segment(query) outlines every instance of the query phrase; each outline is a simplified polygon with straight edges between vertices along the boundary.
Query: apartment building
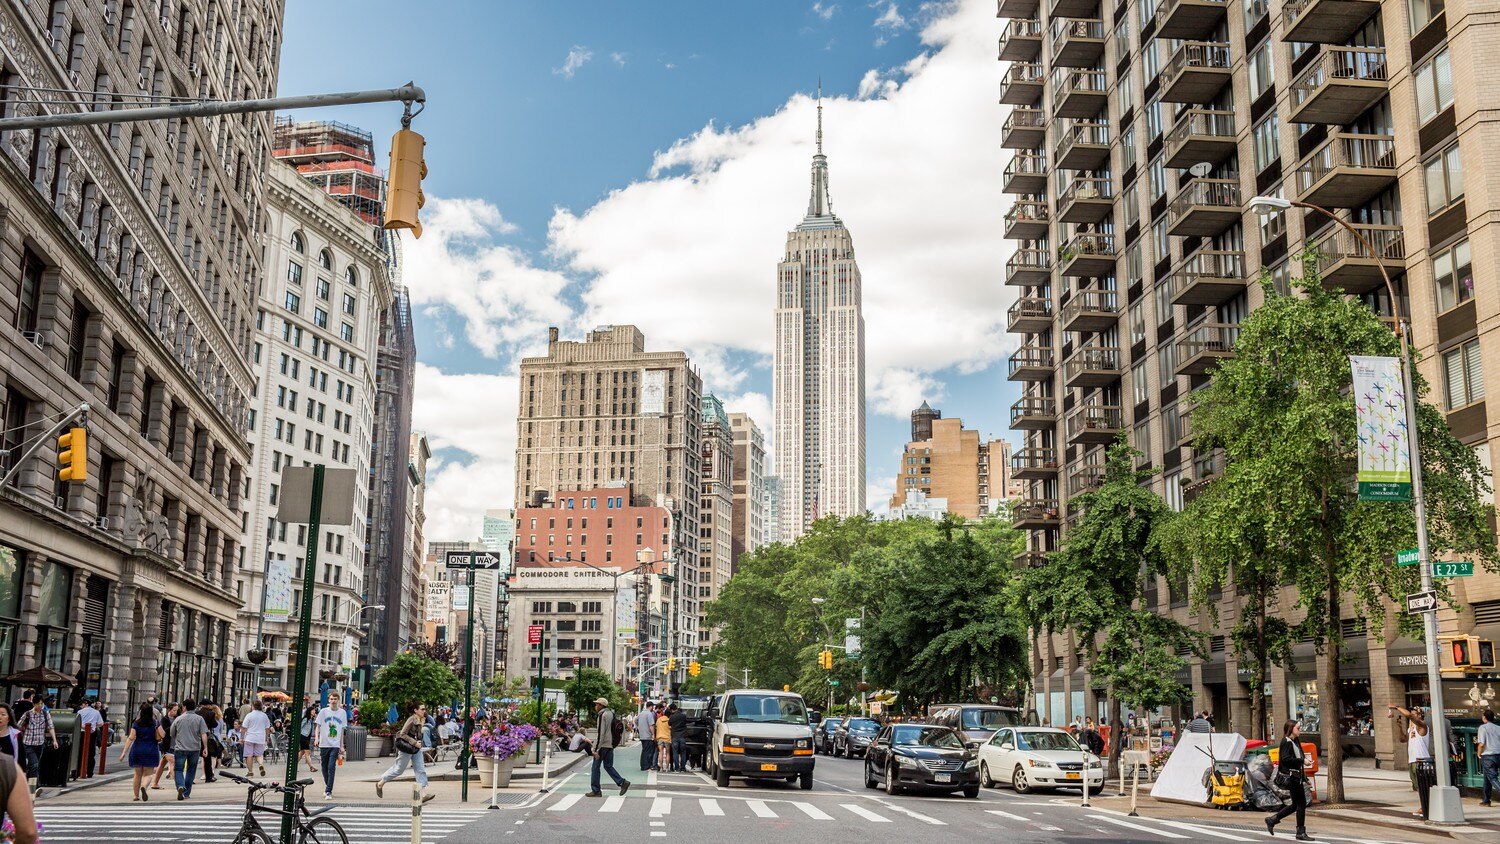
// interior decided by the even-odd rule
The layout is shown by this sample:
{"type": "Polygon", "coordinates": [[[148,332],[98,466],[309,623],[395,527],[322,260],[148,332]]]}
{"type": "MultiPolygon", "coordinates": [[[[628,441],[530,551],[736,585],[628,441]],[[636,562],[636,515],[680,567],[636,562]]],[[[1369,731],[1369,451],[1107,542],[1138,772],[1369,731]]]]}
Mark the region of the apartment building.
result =
{"type": "Polygon", "coordinates": [[[1009,475],[1008,444],[1005,440],[984,440],[978,431],[965,428],[960,418],[943,419],[941,413],[925,402],[911,414],[911,439],[904,447],[893,494],[888,504],[895,516],[897,508],[913,508],[910,512],[930,512],[935,502],[941,501],[943,509],[970,521],[990,514],[992,491],[996,502],[1005,498],[1009,475]],[[911,497],[913,493],[922,493],[916,500],[911,497]]]}
{"type": "MultiPolygon", "coordinates": [[[[1495,288],[1499,195],[1487,172],[1497,161],[1496,99],[1483,86],[1500,48],[1493,4],[1348,0],[1044,0],[1000,0],[1001,102],[1010,107],[1000,142],[1015,153],[1004,172],[1004,190],[1014,198],[1003,225],[1014,246],[1005,281],[1019,289],[1007,325],[1023,342],[1009,362],[1009,378],[1022,386],[1010,422],[1025,437],[1011,464],[1026,490],[1013,515],[1030,536],[1019,565],[1043,565],[1077,515],[1068,502],[1101,480],[1104,448],[1122,430],[1161,472],[1154,487],[1178,510],[1223,468],[1219,455],[1190,449],[1192,394],[1233,349],[1238,325],[1263,299],[1255,280],[1264,267],[1280,285],[1301,273],[1294,256],[1310,240],[1324,283],[1359,297],[1383,316],[1393,313],[1380,270],[1388,272],[1412,317],[1423,370],[1455,433],[1489,462],[1491,433],[1482,384],[1500,361],[1495,299],[1479,294],[1495,288]],[[1248,206],[1258,194],[1314,203],[1350,222],[1374,245],[1373,255],[1321,214],[1297,209],[1266,215],[1248,206]]],[[[1419,643],[1366,637],[1364,624],[1351,617],[1344,632],[1353,661],[1342,670],[1345,746],[1393,765],[1404,764],[1405,746],[1362,724],[1383,721],[1386,703],[1429,704],[1425,658],[1419,643]]],[[[1147,605],[1197,625],[1212,637],[1210,659],[1194,660],[1178,677],[1195,692],[1190,708],[1210,708],[1220,726],[1249,731],[1250,694],[1224,636],[1237,619],[1233,588],[1220,601],[1218,627],[1187,612],[1187,596],[1161,582],[1147,594],[1147,605]]],[[[1102,697],[1081,666],[1079,641],[1063,634],[1038,641],[1033,658],[1037,710],[1053,724],[1102,713],[1102,697]]],[[[1289,668],[1276,668],[1267,690],[1273,724],[1297,716],[1314,726],[1320,685],[1311,643],[1302,642],[1289,668]]],[[[1445,632],[1500,633],[1500,578],[1481,575],[1452,582],[1462,610],[1441,616],[1445,632]]],[[[1458,723],[1476,715],[1469,682],[1444,682],[1443,701],[1458,723]]]]}
{"type": "Polygon", "coordinates": [[[765,495],[766,452],[763,432],[748,413],[731,411],[729,418],[734,447],[733,464],[733,509],[731,569],[736,571],[739,557],[766,544],[767,517],[765,495]]]}

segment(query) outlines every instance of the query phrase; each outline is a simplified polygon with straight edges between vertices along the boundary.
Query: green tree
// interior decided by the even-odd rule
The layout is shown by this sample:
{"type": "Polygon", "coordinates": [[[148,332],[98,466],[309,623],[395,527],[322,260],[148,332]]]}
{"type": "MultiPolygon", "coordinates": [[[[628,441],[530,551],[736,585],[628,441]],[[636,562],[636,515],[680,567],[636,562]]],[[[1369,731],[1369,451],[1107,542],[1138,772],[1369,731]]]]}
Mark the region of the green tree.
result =
{"type": "MultiPolygon", "coordinates": [[[[1388,604],[1416,587],[1418,572],[1391,564],[1392,553],[1415,545],[1415,517],[1410,503],[1359,501],[1353,486],[1358,436],[1349,355],[1398,356],[1401,346],[1387,325],[1359,300],[1325,289],[1316,272],[1316,255],[1302,255],[1304,276],[1293,295],[1277,293],[1267,275],[1261,279],[1266,301],[1241,324],[1234,358],[1222,364],[1209,384],[1197,393],[1192,417],[1196,435],[1203,443],[1224,449],[1225,475],[1209,485],[1204,515],[1235,516],[1222,536],[1212,524],[1201,528],[1215,552],[1198,559],[1200,587],[1225,582],[1225,572],[1243,564],[1253,578],[1289,577],[1296,593],[1295,611],[1303,616],[1291,633],[1314,640],[1319,650],[1320,719],[1330,802],[1344,800],[1339,732],[1340,664],[1345,650],[1341,630],[1346,606],[1380,637],[1388,604]],[[1280,567],[1258,564],[1251,555],[1232,556],[1233,543],[1247,541],[1280,557],[1280,567]]],[[[1494,539],[1488,523],[1490,508],[1481,501],[1488,482],[1474,452],[1451,435],[1441,411],[1420,399],[1428,385],[1416,377],[1417,420],[1432,553],[1459,552],[1476,555],[1492,570],[1497,566],[1494,539]]],[[[1404,630],[1417,636],[1415,620],[1398,615],[1404,630]]]]}
{"type": "Polygon", "coordinates": [[[387,703],[394,703],[404,713],[410,703],[420,702],[432,707],[447,704],[462,694],[462,684],[449,666],[407,650],[396,655],[392,662],[379,670],[369,688],[369,696],[387,703]]]}
{"type": "Polygon", "coordinates": [[[462,650],[456,643],[445,641],[436,641],[434,642],[418,642],[408,645],[407,651],[417,654],[457,670],[462,662],[463,655],[462,650]]]}
{"type": "Polygon", "coordinates": [[[510,699],[524,702],[532,697],[534,691],[533,686],[534,680],[521,676],[512,676],[508,678],[501,674],[496,674],[491,676],[487,682],[485,691],[487,696],[499,700],[510,699]]]}
{"type": "Polygon", "coordinates": [[[616,686],[612,679],[603,670],[587,667],[581,667],[576,670],[572,678],[568,680],[565,686],[565,694],[570,708],[581,713],[589,713],[593,711],[593,701],[599,697],[609,699],[616,686]]]}

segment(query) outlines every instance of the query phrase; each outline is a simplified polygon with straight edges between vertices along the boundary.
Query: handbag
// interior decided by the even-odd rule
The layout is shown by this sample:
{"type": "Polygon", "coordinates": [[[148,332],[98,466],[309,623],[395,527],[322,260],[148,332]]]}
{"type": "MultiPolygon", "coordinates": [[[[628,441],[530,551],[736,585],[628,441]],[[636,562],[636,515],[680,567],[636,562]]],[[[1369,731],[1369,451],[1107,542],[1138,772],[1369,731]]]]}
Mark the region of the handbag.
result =
{"type": "Polygon", "coordinates": [[[394,740],[394,745],[397,750],[403,753],[414,755],[422,751],[422,746],[405,733],[401,733],[396,736],[394,740]]]}
{"type": "Polygon", "coordinates": [[[1283,771],[1278,767],[1272,781],[1275,787],[1285,790],[1290,790],[1294,786],[1296,777],[1289,772],[1283,771]]]}

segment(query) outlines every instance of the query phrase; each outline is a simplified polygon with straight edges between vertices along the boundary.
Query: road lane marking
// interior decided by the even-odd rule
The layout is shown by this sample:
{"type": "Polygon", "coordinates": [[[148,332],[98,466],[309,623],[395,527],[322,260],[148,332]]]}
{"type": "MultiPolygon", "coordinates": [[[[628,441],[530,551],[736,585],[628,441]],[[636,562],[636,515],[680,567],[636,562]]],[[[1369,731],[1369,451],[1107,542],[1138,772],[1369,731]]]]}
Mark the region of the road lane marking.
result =
{"type": "Polygon", "coordinates": [[[648,813],[650,817],[661,817],[670,814],[672,803],[672,798],[668,797],[655,797],[648,813]]]}
{"type": "Polygon", "coordinates": [[[811,804],[797,801],[793,801],[793,805],[814,820],[833,820],[833,817],[815,806],[811,804]]]}
{"type": "Polygon", "coordinates": [[[1215,828],[1162,819],[1156,822],[1170,826],[1192,832],[1233,841],[1254,841],[1259,839],[1255,837],[1245,837],[1229,833],[1215,828]]]}
{"type": "Polygon", "coordinates": [[[1023,816],[1000,810],[990,809],[992,810],[985,810],[987,813],[1014,820],[1024,823],[1031,823],[1030,819],[1023,816]]]}
{"type": "Polygon", "coordinates": [[[839,804],[845,809],[871,822],[884,823],[889,823],[890,819],[865,809],[855,804],[839,804]]]}
{"type": "Polygon", "coordinates": [[[604,802],[599,811],[602,812],[613,813],[620,812],[625,802],[625,796],[609,796],[604,802]]]}
{"type": "Polygon", "coordinates": [[[581,800],[584,795],[577,793],[572,793],[564,796],[548,807],[548,811],[552,811],[556,812],[565,811],[581,800]]]}
{"type": "Polygon", "coordinates": [[[746,802],[746,806],[758,817],[765,818],[775,818],[779,816],[772,810],[767,805],[764,800],[751,800],[746,802]]]}
{"type": "Polygon", "coordinates": [[[1123,827],[1172,839],[1185,839],[1186,836],[1139,824],[1127,822],[1105,814],[1091,813],[1094,818],[1123,827]]]}
{"type": "Polygon", "coordinates": [[[933,825],[947,825],[943,821],[915,812],[900,805],[877,799],[875,802],[888,809],[894,811],[904,814],[914,819],[933,825]]]}
{"type": "Polygon", "coordinates": [[[702,811],[705,816],[724,816],[724,810],[719,804],[717,800],[709,798],[700,798],[699,801],[702,811]]]}

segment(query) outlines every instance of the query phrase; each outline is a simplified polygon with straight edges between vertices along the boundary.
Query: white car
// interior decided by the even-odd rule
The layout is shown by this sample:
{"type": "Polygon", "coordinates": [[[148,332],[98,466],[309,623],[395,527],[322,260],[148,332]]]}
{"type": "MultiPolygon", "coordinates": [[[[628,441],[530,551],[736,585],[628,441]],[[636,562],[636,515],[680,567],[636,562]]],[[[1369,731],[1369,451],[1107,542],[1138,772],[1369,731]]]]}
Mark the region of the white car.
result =
{"type": "Polygon", "coordinates": [[[1102,788],[1104,777],[1103,765],[1099,757],[1085,751],[1066,730],[1046,727],[1003,727],[979,748],[980,782],[983,787],[996,787],[1002,782],[1008,783],[1019,793],[1025,794],[1037,789],[1082,785],[1086,757],[1088,782],[1090,790],[1102,788]]]}

